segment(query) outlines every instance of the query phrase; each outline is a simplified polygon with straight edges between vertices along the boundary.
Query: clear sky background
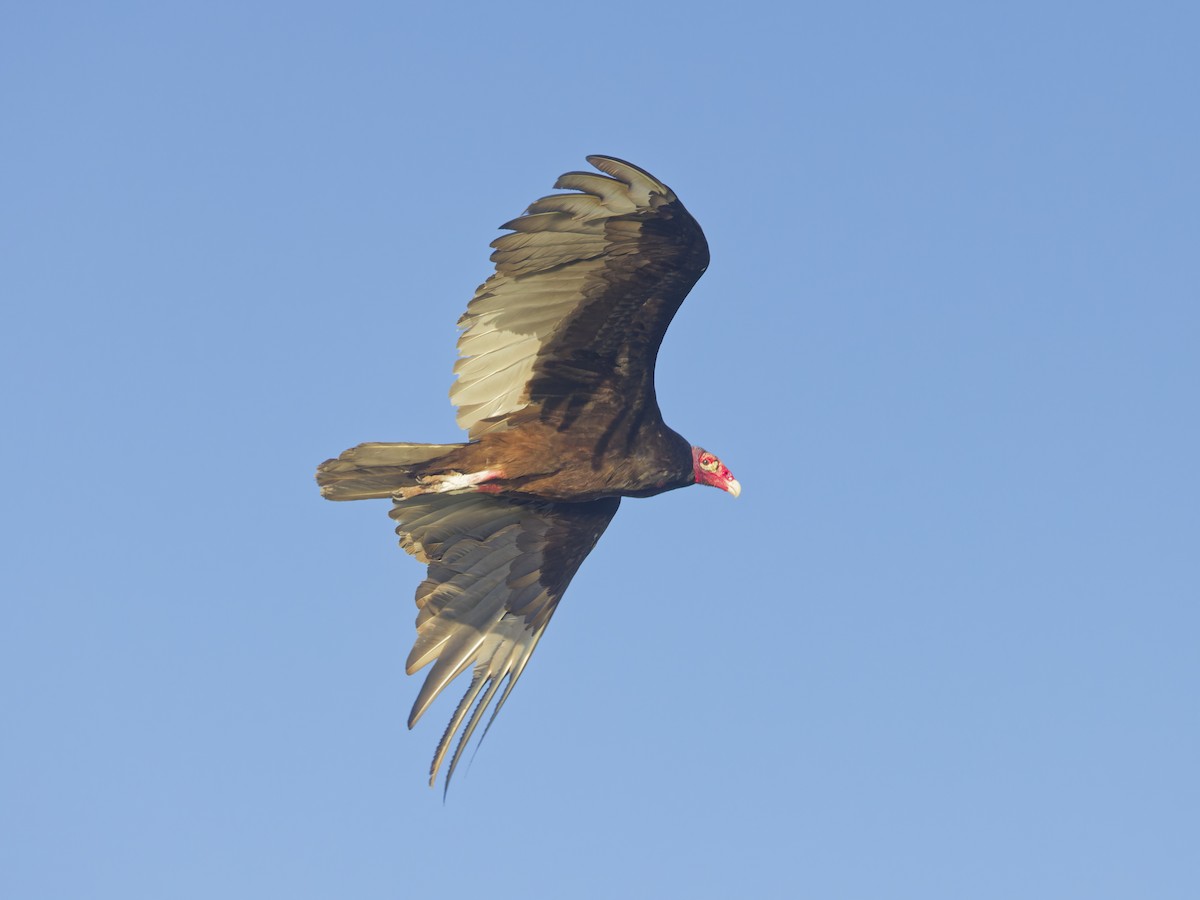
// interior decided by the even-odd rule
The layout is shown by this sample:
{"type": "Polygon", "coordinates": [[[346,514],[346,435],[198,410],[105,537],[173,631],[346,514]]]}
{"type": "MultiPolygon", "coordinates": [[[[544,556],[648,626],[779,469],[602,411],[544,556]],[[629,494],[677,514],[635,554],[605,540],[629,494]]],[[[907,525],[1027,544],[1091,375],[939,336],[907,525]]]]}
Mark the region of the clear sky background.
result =
{"type": "Polygon", "coordinates": [[[1200,14],[1192,3],[496,4],[10,3],[0,26],[3,552],[0,634],[0,895],[11,898],[823,898],[1193,898],[1200,895],[1200,361],[1200,14]],[[448,392],[458,314],[489,270],[487,242],[589,152],[627,157],[671,185],[706,229],[714,261],[666,336],[658,392],[668,423],[726,460],[745,487],[740,500],[700,488],[627,504],[578,576],[510,702],[445,804],[424,775],[452,703],[443,702],[410,734],[403,723],[419,682],[403,674],[423,569],[397,549],[386,502],[330,505],[313,484],[315,464],[362,440],[457,440],[448,392]]]}

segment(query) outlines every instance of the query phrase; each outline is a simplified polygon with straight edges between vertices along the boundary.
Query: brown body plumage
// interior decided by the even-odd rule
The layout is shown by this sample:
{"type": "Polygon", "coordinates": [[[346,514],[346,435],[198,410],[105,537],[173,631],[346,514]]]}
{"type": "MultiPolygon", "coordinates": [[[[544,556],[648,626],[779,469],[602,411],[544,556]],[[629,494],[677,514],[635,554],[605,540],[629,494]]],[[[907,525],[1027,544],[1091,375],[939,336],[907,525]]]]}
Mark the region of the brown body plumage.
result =
{"type": "Polygon", "coordinates": [[[486,471],[499,473],[481,484],[481,490],[551,500],[574,502],[616,496],[647,496],[695,483],[691,449],[687,441],[658,421],[647,424],[633,454],[621,455],[580,440],[578,435],[537,421],[519,429],[484,434],[479,440],[457,445],[418,445],[417,457],[433,446],[445,449],[430,459],[415,459],[409,445],[366,444],[346,451],[337,459],[323,464],[318,475],[323,495],[332,500],[414,496],[424,492],[425,487],[449,476],[486,471]],[[387,466],[385,453],[389,446],[402,448],[387,466]]]}

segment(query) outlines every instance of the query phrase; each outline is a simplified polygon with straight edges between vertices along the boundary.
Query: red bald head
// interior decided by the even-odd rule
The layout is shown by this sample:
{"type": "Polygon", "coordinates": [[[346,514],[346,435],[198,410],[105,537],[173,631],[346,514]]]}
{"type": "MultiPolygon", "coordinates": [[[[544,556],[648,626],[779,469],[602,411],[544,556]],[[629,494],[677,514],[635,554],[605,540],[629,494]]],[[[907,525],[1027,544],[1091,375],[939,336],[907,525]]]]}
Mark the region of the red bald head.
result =
{"type": "Polygon", "coordinates": [[[696,484],[704,484],[719,488],[728,492],[735,497],[739,496],[741,488],[739,483],[725,465],[713,454],[698,447],[692,447],[692,451],[695,480],[696,484]]]}

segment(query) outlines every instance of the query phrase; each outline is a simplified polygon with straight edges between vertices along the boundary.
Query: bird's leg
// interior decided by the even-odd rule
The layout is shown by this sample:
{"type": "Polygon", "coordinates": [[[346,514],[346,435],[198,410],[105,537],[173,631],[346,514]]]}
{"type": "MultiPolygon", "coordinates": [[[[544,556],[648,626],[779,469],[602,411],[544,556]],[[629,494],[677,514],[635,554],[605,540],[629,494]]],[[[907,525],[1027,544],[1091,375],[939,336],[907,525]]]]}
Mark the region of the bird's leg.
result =
{"type": "Polygon", "coordinates": [[[417,477],[418,486],[401,488],[394,495],[400,499],[407,499],[422,494],[460,492],[471,490],[482,490],[479,485],[503,476],[503,471],[495,469],[486,469],[481,471],[468,473],[452,472],[417,477]]]}

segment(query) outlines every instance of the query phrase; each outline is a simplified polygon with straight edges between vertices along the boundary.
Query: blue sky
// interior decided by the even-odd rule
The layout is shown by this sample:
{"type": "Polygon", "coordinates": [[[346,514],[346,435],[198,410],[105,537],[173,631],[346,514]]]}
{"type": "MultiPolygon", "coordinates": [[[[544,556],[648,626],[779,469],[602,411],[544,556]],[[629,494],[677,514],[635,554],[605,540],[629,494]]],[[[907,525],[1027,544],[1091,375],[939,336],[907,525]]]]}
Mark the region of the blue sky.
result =
{"type": "Polygon", "coordinates": [[[611,4],[29,4],[7,10],[0,36],[3,148],[0,215],[5,502],[0,633],[0,895],[25,898],[494,897],[1193,898],[1200,878],[1200,652],[1200,415],[1200,127],[1195,113],[1200,17],[1188,4],[611,4]],[[421,568],[396,548],[385,503],[327,504],[311,480],[316,463],[361,440],[456,440],[448,391],[458,314],[489,270],[487,242],[589,152],[626,157],[671,185],[706,229],[714,261],[670,330],[659,363],[659,397],[670,425],[726,460],[745,488],[740,500],[698,489],[627,504],[582,570],[483,748],[443,801],[423,777],[449,707],[442,703],[410,734],[403,723],[419,682],[403,674],[421,568]]]}

